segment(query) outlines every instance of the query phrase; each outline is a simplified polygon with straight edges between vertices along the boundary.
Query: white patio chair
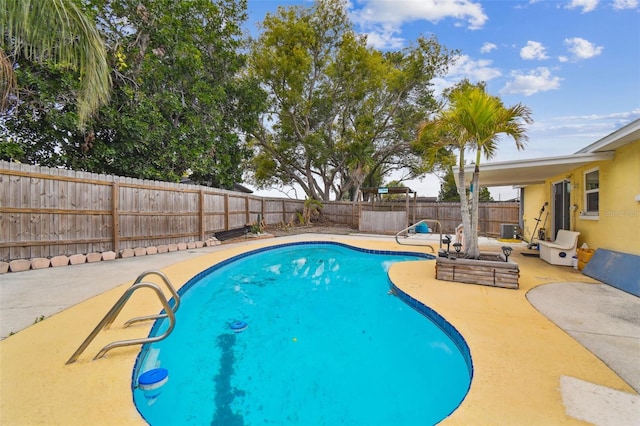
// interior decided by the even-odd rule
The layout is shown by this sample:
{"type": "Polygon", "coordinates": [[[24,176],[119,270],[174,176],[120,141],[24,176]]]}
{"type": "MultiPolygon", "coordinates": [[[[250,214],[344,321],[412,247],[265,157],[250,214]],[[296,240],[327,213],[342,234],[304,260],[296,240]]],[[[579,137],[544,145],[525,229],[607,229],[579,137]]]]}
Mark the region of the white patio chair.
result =
{"type": "Polygon", "coordinates": [[[573,257],[576,256],[579,232],[564,230],[559,230],[556,237],[555,241],[551,242],[543,241],[539,241],[539,246],[540,258],[551,264],[556,265],[571,266],[573,257]]]}

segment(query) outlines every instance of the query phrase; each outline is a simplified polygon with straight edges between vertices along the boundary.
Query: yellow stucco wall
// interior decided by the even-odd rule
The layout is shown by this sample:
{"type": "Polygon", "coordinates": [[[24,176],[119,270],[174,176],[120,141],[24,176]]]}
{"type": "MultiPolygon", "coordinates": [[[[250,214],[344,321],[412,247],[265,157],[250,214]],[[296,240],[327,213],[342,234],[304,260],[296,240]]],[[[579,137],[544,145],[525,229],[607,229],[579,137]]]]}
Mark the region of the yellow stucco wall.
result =
{"type": "Polygon", "coordinates": [[[536,231],[536,235],[532,235],[536,227],[536,219],[541,218],[541,221],[537,228],[542,227],[545,217],[550,211],[550,206],[546,206],[544,213],[540,216],[540,211],[544,204],[544,203],[549,201],[549,192],[547,189],[547,185],[540,184],[538,185],[531,185],[526,187],[525,190],[523,218],[523,236],[526,241],[531,242],[531,239],[537,239],[537,229],[536,231]]]}
{"type": "MultiPolygon", "coordinates": [[[[585,243],[592,249],[599,248],[640,255],[640,201],[636,201],[636,197],[640,196],[640,139],[617,149],[613,160],[595,162],[583,167],[572,170],[570,174],[559,175],[546,180],[544,184],[525,187],[525,228],[533,228],[540,209],[544,201],[549,201],[551,211],[551,192],[553,183],[568,178],[571,183],[571,204],[576,206],[571,215],[571,229],[580,232],[579,246],[585,243]],[[579,214],[585,209],[584,188],[584,172],[599,169],[599,217],[589,217],[579,214]]],[[[530,231],[524,235],[529,239],[530,231]]]]}
{"type": "Polygon", "coordinates": [[[584,209],[584,192],[583,173],[595,167],[599,167],[600,183],[600,195],[599,216],[597,220],[591,220],[576,213],[576,229],[581,232],[581,244],[585,241],[593,249],[601,248],[640,255],[640,202],[634,199],[640,195],[640,139],[617,150],[613,160],[598,162],[591,166],[578,169],[575,174],[579,178],[578,196],[577,203],[579,212],[584,209]]]}

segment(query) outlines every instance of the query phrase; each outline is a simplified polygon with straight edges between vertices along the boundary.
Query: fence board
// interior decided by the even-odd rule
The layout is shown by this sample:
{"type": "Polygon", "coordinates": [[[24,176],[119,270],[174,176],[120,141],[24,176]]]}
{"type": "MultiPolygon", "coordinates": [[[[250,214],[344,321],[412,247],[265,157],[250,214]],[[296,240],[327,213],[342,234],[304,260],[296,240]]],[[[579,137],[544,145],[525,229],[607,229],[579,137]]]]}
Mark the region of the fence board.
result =
{"type": "Polygon", "coordinates": [[[354,219],[354,215],[357,215],[357,205],[352,202],[324,202],[321,214],[323,220],[331,222],[343,224],[355,227],[357,227],[357,223],[354,219]]]}
{"type": "Polygon", "coordinates": [[[395,233],[405,228],[407,220],[407,211],[362,211],[359,229],[360,231],[367,232],[395,233]]]}

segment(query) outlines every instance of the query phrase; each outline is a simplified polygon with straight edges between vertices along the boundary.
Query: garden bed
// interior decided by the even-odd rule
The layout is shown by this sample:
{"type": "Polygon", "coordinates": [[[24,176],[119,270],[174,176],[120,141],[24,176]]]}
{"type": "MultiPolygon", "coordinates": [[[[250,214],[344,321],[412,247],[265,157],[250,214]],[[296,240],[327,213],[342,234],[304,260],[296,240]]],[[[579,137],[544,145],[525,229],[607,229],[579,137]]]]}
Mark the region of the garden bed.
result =
{"type": "Polygon", "coordinates": [[[519,269],[518,264],[510,260],[505,262],[503,255],[496,253],[487,253],[483,252],[480,259],[468,259],[452,257],[438,257],[436,260],[436,279],[441,280],[506,288],[518,289],[519,269]]]}

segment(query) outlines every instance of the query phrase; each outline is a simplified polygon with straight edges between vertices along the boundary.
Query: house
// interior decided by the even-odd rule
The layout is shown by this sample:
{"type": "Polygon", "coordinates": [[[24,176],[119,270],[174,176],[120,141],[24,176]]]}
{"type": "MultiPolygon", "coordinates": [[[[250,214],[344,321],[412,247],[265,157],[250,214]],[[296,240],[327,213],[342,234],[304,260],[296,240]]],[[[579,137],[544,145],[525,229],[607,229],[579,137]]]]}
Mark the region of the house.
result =
{"type": "MultiPolygon", "coordinates": [[[[579,231],[578,248],[584,244],[593,249],[624,255],[631,270],[628,275],[636,274],[635,278],[631,278],[635,287],[640,288],[640,207],[640,118],[617,130],[571,155],[481,164],[480,175],[480,184],[487,187],[512,185],[520,188],[521,208],[521,226],[525,239],[538,239],[538,233],[533,235],[537,223],[546,229],[546,239],[553,240],[559,229],[579,231]]],[[[474,165],[465,166],[465,178],[470,181],[474,165]]],[[[456,178],[458,172],[454,169],[456,178]]]]}

